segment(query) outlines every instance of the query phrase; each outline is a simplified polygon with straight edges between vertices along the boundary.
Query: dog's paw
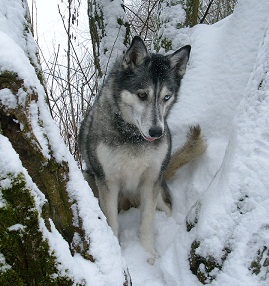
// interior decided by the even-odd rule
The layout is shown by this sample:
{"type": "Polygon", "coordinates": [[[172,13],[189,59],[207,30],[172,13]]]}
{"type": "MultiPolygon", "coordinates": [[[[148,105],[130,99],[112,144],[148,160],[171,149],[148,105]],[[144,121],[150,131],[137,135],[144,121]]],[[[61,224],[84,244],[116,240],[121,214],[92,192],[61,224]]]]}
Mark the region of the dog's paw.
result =
{"type": "Polygon", "coordinates": [[[153,254],[152,252],[149,258],[147,258],[147,263],[151,264],[149,265],[154,265],[155,261],[160,258],[160,255],[158,253],[154,252],[153,254]]]}

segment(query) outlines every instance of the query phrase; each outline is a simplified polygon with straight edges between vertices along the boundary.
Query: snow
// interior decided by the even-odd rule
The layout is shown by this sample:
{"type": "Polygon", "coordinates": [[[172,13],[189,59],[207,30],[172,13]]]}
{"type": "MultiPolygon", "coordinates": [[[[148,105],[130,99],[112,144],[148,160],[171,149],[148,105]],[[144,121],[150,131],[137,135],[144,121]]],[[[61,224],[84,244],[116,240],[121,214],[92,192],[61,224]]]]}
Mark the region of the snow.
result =
{"type": "Polygon", "coordinates": [[[17,231],[24,230],[25,226],[21,225],[23,224],[16,223],[18,224],[13,225],[8,228],[9,231],[17,231]]]}
{"type": "MultiPolygon", "coordinates": [[[[76,253],[73,257],[70,252],[68,243],[64,240],[54,225],[52,221],[50,221],[51,227],[51,232],[47,232],[47,237],[49,240],[56,256],[58,260],[61,264],[59,266],[60,274],[61,272],[63,276],[68,270],[69,275],[74,278],[74,285],[81,285],[82,281],[86,281],[87,285],[94,285],[98,286],[109,285],[118,285],[118,283],[123,283],[118,276],[118,271],[113,270],[121,269],[121,265],[110,263],[109,264],[110,269],[107,269],[108,264],[100,265],[100,269],[93,263],[84,259],[81,255],[76,253]],[[107,274],[111,272],[110,276],[107,274]]],[[[94,246],[91,248],[95,249],[100,248],[100,244],[99,246],[94,246]]],[[[100,243],[105,250],[110,249],[100,243]]],[[[95,239],[97,235],[92,234],[91,238],[95,239]]],[[[114,258],[113,256],[109,256],[109,261],[114,258]]],[[[105,255],[104,250],[101,254],[105,255]]],[[[96,264],[99,264],[97,260],[96,264]]]]}
{"type": "Polygon", "coordinates": [[[0,271],[3,272],[4,272],[10,269],[12,267],[6,263],[5,258],[0,252],[0,271]]]}
{"type": "Polygon", "coordinates": [[[4,106],[6,106],[11,109],[15,109],[17,106],[17,102],[16,98],[9,89],[5,88],[0,91],[1,100],[1,104],[4,106]]]}
{"type": "MultiPolygon", "coordinates": [[[[24,21],[24,11],[18,1],[12,0],[8,1],[0,0],[1,9],[0,14],[0,71],[8,70],[17,72],[20,77],[24,79],[27,88],[34,88],[39,95],[39,99],[31,104],[30,113],[32,127],[45,157],[50,158],[51,154],[60,162],[68,162],[69,170],[68,190],[71,200],[75,202],[72,207],[75,216],[74,223],[81,217],[86,236],[91,242],[91,252],[96,260],[95,264],[87,261],[78,254],[72,256],[66,243],[51,220],[51,232],[46,227],[44,222],[40,217],[40,228],[48,239],[51,249],[56,255],[59,262],[59,271],[65,274],[66,268],[78,284],[85,280],[88,285],[123,285],[123,271],[127,265],[134,286],[197,286],[202,285],[190,270],[188,259],[192,243],[196,240],[201,242],[195,253],[205,256],[211,255],[221,264],[224,248],[231,250],[224,262],[221,270],[215,270],[216,279],[209,283],[213,286],[269,286],[268,267],[262,267],[259,275],[253,275],[249,269],[259,250],[265,245],[269,248],[269,236],[268,232],[269,218],[268,174],[269,164],[269,29],[269,0],[240,0],[232,15],[212,26],[198,25],[191,29],[182,29],[173,39],[172,46],[174,50],[185,44],[191,44],[192,48],[190,62],[181,86],[180,97],[169,118],[169,124],[173,135],[173,151],[184,143],[189,126],[199,123],[207,139],[208,147],[204,155],[180,169],[173,180],[169,182],[174,202],[173,216],[169,218],[163,213],[156,210],[155,229],[155,244],[160,256],[152,266],[147,263],[147,256],[139,241],[138,232],[140,216],[140,209],[133,209],[119,214],[120,232],[120,247],[88,186],[64,144],[46,106],[44,90],[36,77],[34,69],[26,55],[34,59],[36,49],[31,37],[27,36],[18,28],[24,21]],[[191,231],[186,231],[186,219],[189,223],[197,220],[191,231]]],[[[7,177],[8,173],[18,174],[23,173],[35,199],[39,212],[46,199],[33,182],[7,138],[0,134],[0,172],[1,188],[8,188],[11,182],[7,177]]],[[[6,88],[0,91],[0,103],[6,107],[13,109],[20,105],[24,106],[23,91],[19,90],[20,96],[11,94],[6,88]]],[[[116,35],[109,35],[105,44],[113,46],[116,35]]],[[[12,267],[4,263],[5,259],[0,252],[1,267],[12,267]]],[[[0,191],[0,207],[4,208],[6,203],[0,191]]],[[[15,231],[24,227],[18,224],[9,227],[15,231]]],[[[175,35],[174,27],[167,25],[170,34],[175,35]]],[[[261,264],[267,265],[265,253],[261,258],[261,264]]],[[[107,18],[108,25],[112,18],[107,18]]],[[[111,17],[115,11],[111,11],[111,17]]]]}

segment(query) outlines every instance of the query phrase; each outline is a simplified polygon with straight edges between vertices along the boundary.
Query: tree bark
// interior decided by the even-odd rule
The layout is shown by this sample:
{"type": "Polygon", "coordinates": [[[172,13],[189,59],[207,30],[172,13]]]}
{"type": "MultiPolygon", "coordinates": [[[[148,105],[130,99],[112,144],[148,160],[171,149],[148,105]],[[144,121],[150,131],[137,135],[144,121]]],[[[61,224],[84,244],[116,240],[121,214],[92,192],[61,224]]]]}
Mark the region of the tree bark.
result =
{"type": "Polygon", "coordinates": [[[104,4],[102,0],[88,0],[88,10],[89,26],[91,37],[94,61],[98,77],[102,82],[109,70],[109,68],[115,59],[117,55],[121,55],[130,43],[130,27],[125,14],[123,2],[110,0],[108,4],[104,4]],[[117,17],[111,17],[111,13],[117,10],[118,12],[117,17]]]}

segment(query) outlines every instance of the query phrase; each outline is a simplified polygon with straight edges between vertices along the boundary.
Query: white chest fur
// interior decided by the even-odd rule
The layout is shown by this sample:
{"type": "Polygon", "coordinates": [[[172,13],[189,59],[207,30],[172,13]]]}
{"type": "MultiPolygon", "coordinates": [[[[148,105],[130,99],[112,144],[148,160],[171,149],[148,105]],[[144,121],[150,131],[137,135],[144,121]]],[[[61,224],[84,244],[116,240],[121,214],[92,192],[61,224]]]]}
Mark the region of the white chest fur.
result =
{"type": "Polygon", "coordinates": [[[166,156],[168,145],[165,143],[158,146],[151,145],[143,146],[135,146],[123,145],[116,147],[111,147],[103,143],[100,143],[97,148],[97,155],[105,174],[106,181],[118,186],[122,192],[137,192],[139,185],[143,180],[150,181],[153,183],[157,181],[160,171],[162,163],[166,156]]]}

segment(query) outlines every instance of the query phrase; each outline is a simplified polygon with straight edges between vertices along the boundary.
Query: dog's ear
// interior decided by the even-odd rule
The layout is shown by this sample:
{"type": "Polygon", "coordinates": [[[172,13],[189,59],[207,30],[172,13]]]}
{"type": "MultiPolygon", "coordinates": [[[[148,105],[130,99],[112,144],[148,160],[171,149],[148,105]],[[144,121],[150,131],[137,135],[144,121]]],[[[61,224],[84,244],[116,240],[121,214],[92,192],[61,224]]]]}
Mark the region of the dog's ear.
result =
{"type": "Polygon", "coordinates": [[[176,51],[172,54],[168,56],[170,61],[170,65],[172,69],[173,69],[177,72],[179,76],[183,77],[186,71],[186,67],[188,62],[191,49],[191,45],[187,45],[183,47],[176,51]]]}
{"type": "Polygon", "coordinates": [[[132,68],[140,64],[147,55],[147,50],[145,45],[141,38],[139,36],[135,36],[133,39],[131,44],[128,50],[127,50],[123,60],[123,66],[126,68],[130,67],[132,68]]]}

